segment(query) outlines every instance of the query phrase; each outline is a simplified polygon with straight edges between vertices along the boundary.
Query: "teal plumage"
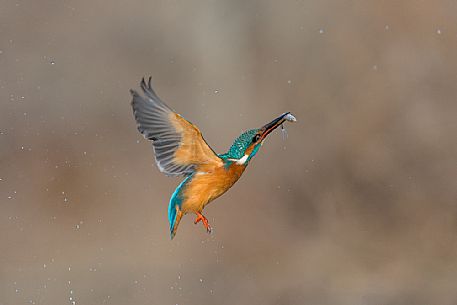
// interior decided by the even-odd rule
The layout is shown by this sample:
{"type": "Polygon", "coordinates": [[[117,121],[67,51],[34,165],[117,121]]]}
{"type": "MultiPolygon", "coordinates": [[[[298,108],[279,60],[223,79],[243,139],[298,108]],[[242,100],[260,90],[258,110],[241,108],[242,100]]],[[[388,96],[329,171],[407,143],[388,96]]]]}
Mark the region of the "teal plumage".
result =
{"type": "Polygon", "coordinates": [[[192,177],[192,174],[191,176],[187,176],[178,186],[175,190],[170,199],[168,210],[168,216],[170,227],[170,232],[173,232],[174,227],[176,222],[177,212],[177,211],[181,209],[181,207],[183,200],[182,192],[185,187],[186,183],[188,183],[192,177]]]}
{"type": "Polygon", "coordinates": [[[258,131],[258,129],[252,129],[245,132],[238,137],[233,143],[229,149],[226,154],[218,155],[222,158],[231,159],[239,159],[243,157],[247,148],[251,143],[252,145],[252,140],[254,136],[258,131]]]}

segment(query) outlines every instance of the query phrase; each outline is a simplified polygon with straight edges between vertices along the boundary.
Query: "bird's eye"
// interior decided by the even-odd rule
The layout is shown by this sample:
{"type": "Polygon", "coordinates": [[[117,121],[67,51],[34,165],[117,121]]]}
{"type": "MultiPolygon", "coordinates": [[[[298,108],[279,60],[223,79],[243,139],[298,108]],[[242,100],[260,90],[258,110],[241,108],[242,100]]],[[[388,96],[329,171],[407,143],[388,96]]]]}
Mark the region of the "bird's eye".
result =
{"type": "Polygon", "coordinates": [[[253,138],[252,142],[254,143],[258,141],[260,137],[259,133],[258,135],[257,133],[253,138]]]}

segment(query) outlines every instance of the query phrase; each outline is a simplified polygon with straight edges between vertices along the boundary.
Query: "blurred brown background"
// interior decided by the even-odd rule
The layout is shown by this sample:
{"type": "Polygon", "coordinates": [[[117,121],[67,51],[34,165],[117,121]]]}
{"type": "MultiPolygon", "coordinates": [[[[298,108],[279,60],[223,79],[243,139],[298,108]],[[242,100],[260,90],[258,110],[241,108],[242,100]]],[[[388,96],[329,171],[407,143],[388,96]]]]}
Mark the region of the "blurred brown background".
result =
{"type": "Polygon", "coordinates": [[[206,1],[5,1],[0,1],[0,304],[266,304],[455,304],[457,300],[457,22],[455,1],[206,1]],[[151,75],[159,96],[201,129],[209,143],[221,154],[243,130],[261,126],[284,111],[292,111],[299,123],[286,125],[290,137],[283,142],[279,133],[272,134],[237,185],[204,210],[215,230],[211,237],[187,215],[182,222],[176,239],[170,242],[166,215],[169,197],[180,180],[163,176],[156,168],[149,144],[138,133],[131,113],[129,88],[137,88],[140,77],[151,75]]]}

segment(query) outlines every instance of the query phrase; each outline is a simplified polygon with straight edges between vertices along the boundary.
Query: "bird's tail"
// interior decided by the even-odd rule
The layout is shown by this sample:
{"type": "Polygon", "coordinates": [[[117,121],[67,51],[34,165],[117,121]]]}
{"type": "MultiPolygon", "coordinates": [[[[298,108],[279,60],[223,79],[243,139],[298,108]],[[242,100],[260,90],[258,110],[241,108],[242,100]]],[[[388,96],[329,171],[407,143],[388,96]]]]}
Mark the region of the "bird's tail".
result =
{"type": "Polygon", "coordinates": [[[171,239],[173,239],[176,234],[177,229],[181,219],[183,215],[183,213],[180,208],[179,204],[173,203],[175,202],[170,202],[168,214],[169,218],[171,239]]]}
{"type": "Polygon", "coordinates": [[[179,223],[181,219],[184,214],[181,209],[183,200],[182,193],[182,189],[191,178],[193,176],[189,176],[184,179],[176,189],[173,194],[170,200],[168,210],[168,216],[169,220],[170,228],[171,239],[173,239],[176,233],[179,223]]]}

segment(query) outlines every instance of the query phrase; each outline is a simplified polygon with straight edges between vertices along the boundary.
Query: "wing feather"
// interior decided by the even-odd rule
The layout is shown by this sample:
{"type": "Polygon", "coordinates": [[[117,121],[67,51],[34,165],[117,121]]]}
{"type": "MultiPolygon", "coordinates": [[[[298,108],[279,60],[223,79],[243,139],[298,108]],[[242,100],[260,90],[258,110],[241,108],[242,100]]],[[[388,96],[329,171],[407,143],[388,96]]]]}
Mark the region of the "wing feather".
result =
{"type": "Polygon", "coordinates": [[[138,130],[143,134],[145,138],[151,140],[154,149],[155,159],[160,171],[172,176],[183,175],[190,175],[196,170],[203,170],[207,171],[213,167],[223,165],[222,161],[217,155],[209,146],[204,139],[199,129],[176,113],[157,96],[151,86],[151,79],[150,77],[147,85],[143,77],[140,85],[144,93],[143,97],[134,90],[130,90],[133,97],[131,105],[138,126],[138,130]]]}

